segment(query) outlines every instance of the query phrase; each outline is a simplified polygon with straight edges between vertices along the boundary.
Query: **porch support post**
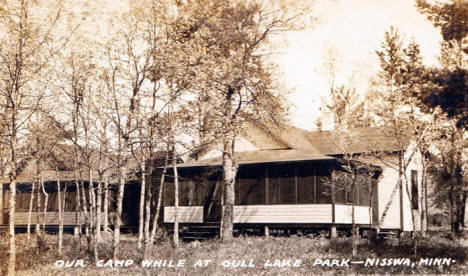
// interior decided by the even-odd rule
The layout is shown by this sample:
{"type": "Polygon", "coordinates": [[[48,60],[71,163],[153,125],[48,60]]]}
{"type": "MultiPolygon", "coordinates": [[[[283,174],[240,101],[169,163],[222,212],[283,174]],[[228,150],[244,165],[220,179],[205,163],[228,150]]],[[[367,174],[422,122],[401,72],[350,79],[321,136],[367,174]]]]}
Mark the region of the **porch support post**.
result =
{"type": "Polygon", "coordinates": [[[337,231],[335,221],[335,191],[334,172],[333,170],[331,174],[332,182],[331,191],[332,209],[332,217],[331,234],[331,238],[336,238],[337,234],[337,231]]]}
{"type": "MultiPolygon", "coordinates": [[[[400,230],[403,231],[404,231],[404,216],[403,192],[403,184],[402,177],[400,174],[399,179],[399,184],[398,182],[399,188],[399,195],[400,213],[400,230]]],[[[405,184],[406,186],[406,183],[405,184]]]]}
{"type": "Polygon", "coordinates": [[[265,237],[269,237],[269,228],[266,224],[264,227],[264,233],[265,237]]]}

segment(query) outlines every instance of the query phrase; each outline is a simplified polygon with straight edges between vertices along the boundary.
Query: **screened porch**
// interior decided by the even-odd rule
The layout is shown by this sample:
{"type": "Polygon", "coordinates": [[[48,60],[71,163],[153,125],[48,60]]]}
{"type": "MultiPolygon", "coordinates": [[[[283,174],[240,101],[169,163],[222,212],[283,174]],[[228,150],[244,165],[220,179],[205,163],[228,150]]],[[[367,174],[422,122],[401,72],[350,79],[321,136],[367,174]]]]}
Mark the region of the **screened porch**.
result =
{"type": "MultiPolygon", "coordinates": [[[[338,183],[333,183],[332,173],[344,173],[336,169],[336,163],[331,161],[309,161],[305,162],[294,162],[251,164],[239,166],[235,187],[236,195],[234,213],[234,223],[293,223],[326,224],[330,223],[345,224],[351,223],[351,206],[354,201],[356,223],[363,224],[371,224],[372,213],[371,208],[373,196],[377,191],[371,188],[375,185],[365,179],[359,179],[352,189],[338,183]]],[[[205,167],[201,168],[180,168],[179,197],[179,221],[183,223],[198,223],[219,221],[223,204],[222,200],[221,167],[205,167]]],[[[167,182],[164,191],[164,222],[169,223],[174,221],[174,187],[172,182],[167,182]]]]}

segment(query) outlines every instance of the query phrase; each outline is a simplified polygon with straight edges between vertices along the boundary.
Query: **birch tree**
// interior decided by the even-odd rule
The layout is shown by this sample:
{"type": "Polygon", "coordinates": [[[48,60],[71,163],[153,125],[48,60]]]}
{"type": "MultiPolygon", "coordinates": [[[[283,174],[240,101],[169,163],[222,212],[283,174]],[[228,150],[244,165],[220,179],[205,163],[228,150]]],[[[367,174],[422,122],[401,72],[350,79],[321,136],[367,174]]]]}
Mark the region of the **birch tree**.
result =
{"type": "Polygon", "coordinates": [[[48,5],[58,7],[58,11],[52,12],[39,2],[26,0],[16,1],[9,1],[3,0],[0,10],[0,28],[2,32],[0,39],[0,76],[1,80],[0,91],[3,114],[3,121],[7,123],[8,137],[6,143],[10,153],[8,165],[9,184],[11,194],[9,208],[9,252],[8,275],[14,275],[16,254],[14,229],[15,217],[16,183],[18,159],[18,147],[21,143],[22,138],[21,133],[25,123],[37,109],[44,92],[44,83],[40,81],[47,66],[56,52],[64,44],[58,43],[53,44],[50,42],[60,40],[59,36],[54,36],[53,30],[60,17],[60,2],[48,5]]]}
{"type": "Polygon", "coordinates": [[[120,26],[116,26],[116,31],[114,39],[107,42],[106,46],[105,56],[107,63],[103,76],[112,104],[112,115],[110,116],[113,130],[116,135],[116,142],[117,164],[119,181],[117,197],[117,209],[115,214],[114,225],[113,258],[117,258],[119,246],[122,208],[124,192],[128,172],[128,163],[131,157],[131,147],[137,132],[136,122],[139,115],[139,102],[144,92],[144,87],[149,81],[149,76],[151,63],[151,50],[146,47],[145,42],[140,35],[141,30],[139,25],[133,21],[130,14],[127,23],[120,26]],[[115,37],[121,38],[120,42],[116,41],[115,37]]]}
{"type": "Polygon", "coordinates": [[[411,163],[425,157],[425,154],[417,155],[424,152],[425,138],[434,130],[435,124],[434,118],[436,110],[426,113],[421,110],[418,98],[423,92],[425,85],[421,77],[426,74],[426,69],[422,62],[419,46],[414,40],[405,46],[403,39],[398,30],[391,28],[385,35],[385,39],[382,45],[382,50],[377,51],[381,66],[379,77],[381,87],[378,97],[380,101],[375,110],[381,124],[387,127],[389,137],[395,145],[399,152],[395,161],[386,160],[385,164],[398,172],[398,182],[394,188],[400,190],[400,199],[405,193],[412,202],[417,202],[416,206],[421,206],[416,208],[411,207],[411,217],[413,229],[416,233],[414,247],[415,255],[417,251],[417,242],[421,233],[419,228],[420,216],[426,212],[421,209],[426,207],[424,198],[413,198],[407,173],[411,163]]]}
{"type": "Polygon", "coordinates": [[[281,94],[275,90],[272,67],[265,57],[269,52],[268,43],[274,34],[292,27],[295,18],[288,17],[285,11],[288,7],[275,2],[261,3],[254,1],[246,2],[208,1],[187,1],[187,2],[178,6],[180,16],[178,26],[181,36],[180,41],[195,41],[196,50],[190,59],[192,64],[197,64],[197,73],[205,89],[199,91],[209,91],[205,100],[210,102],[213,124],[217,137],[221,137],[224,195],[224,213],[222,223],[222,239],[227,240],[232,237],[233,225],[233,211],[235,195],[234,186],[237,169],[234,158],[234,141],[244,115],[262,119],[278,119],[284,110],[281,101],[281,94]]]}
{"type": "Polygon", "coordinates": [[[442,115],[437,119],[444,128],[438,128],[430,140],[436,149],[435,157],[436,161],[433,165],[433,174],[438,181],[437,186],[449,194],[447,198],[450,207],[451,225],[451,230],[453,234],[459,235],[464,221],[464,213],[467,195],[466,169],[463,158],[463,141],[466,136],[468,120],[468,0],[438,1],[417,0],[416,4],[421,13],[425,14],[435,27],[439,28],[443,39],[439,58],[441,68],[431,68],[430,73],[423,77],[427,85],[425,91],[419,97],[423,107],[427,110],[440,109],[442,115]]]}

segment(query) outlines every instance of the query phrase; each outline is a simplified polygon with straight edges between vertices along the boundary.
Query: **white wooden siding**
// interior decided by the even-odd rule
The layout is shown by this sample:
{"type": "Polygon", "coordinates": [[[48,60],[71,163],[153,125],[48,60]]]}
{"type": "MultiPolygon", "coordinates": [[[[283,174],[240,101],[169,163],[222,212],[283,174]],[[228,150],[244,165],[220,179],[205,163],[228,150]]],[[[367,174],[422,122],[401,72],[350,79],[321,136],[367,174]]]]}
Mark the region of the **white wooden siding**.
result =
{"type": "MultiPolygon", "coordinates": [[[[415,218],[416,224],[414,229],[419,230],[421,205],[421,197],[422,187],[421,189],[422,173],[421,156],[418,152],[412,153],[414,146],[410,145],[405,153],[405,158],[411,158],[411,161],[408,165],[406,173],[407,184],[403,178],[402,180],[402,192],[398,187],[398,171],[396,168],[381,164],[383,170],[383,174],[378,184],[378,208],[379,220],[382,221],[383,214],[388,203],[389,207],[387,213],[380,227],[384,229],[401,229],[400,207],[400,191],[403,200],[402,204],[403,210],[403,231],[413,231],[413,227],[411,209],[412,208],[410,199],[411,189],[411,170],[418,170],[418,178],[419,208],[418,213],[415,218]],[[398,188],[392,197],[392,193],[396,186],[398,188]]],[[[387,163],[397,164],[397,160],[395,156],[389,156],[385,158],[387,163]]]]}
{"type": "MultiPolygon", "coordinates": [[[[76,219],[83,215],[79,213],[77,217],[76,212],[64,212],[63,216],[64,218],[64,225],[78,225],[79,221],[76,219]]],[[[46,226],[59,225],[58,212],[46,212],[44,217],[46,226]]],[[[28,212],[15,212],[15,225],[23,225],[23,226],[28,224],[28,212]]],[[[39,223],[42,224],[43,213],[31,212],[31,222],[30,220],[31,225],[36,224],[36,221],[39,220],[39,223]]],[[[109,223],[113,225],[114,217],[114,212],[109,213],[109,223]]],[[[102,223],[104,219],[102,215],[101,217],[102,221],[100,222],[102,223]]],[[[125,222],[122,223],[125,225],[125,222]]]]}
{"type": "Polygon", "coordinates": [[[379,220],[381,223],[380,227],[386,229],[400,229],[400,191],[398,187],[398,171],[392,168],[383,168],[383,172],[380,180],[378,184],[378,202],[379,220]],[[387,208],[388,204],[388,210],[385,216],[382,221],[383,214],[387,208]],[[394,188],[396,190],[393,194],[394,188]]]}
{"type": "MultiPolygon", "coordinates": [[[[338,224],[351,224],[352,222],[352,206],[348,205],[336,205],[335,208],[335,222],[338,224]]],[[[355,223],[358,224],[371,224],[371,211],[370,207],[360,206],[355,206],[355,223]]]]}
{"type": "Polygon", "coordinates": [[[235,206],[234,209],[234,223],[331,223],[332,218],[331,211],[332,211],[331,204],[301,204],[295,205],[257,205],[235,206]]]}
{"type": "MultiPolygon", "coordinates": [[[[179,206],[178,209],[178,214],[179,222],[182,223],[202,223],[203,221],[203,206],[179,206]]],[[[174,222],[175,215],[174,212],[174,207],[170,206],[171,207],[164,207],[164,222],[166,223],[170,222],[174,222]]]]}
{"type": "MultiPolygon", "coordinates": [[[[256,205],[234,206],[234,223],[321,223],[328,224],[332,223],[332,204],[293,204],[289,205],[256,205]]],[[[179,208],[179,222],[186,223],[199,223],[203,222],[203,206],[183,206],[179,208]]],[[[351,224],[351,206],[347,205],[336,205],[336,223],[343,224],[351,224]]],[[[370,207],[356,206],[356,223],[361,224],[370,224],[370,207]]],[[[164,222],[169,223],[174,221],[174,207],[164,207],[164,222]]]]}

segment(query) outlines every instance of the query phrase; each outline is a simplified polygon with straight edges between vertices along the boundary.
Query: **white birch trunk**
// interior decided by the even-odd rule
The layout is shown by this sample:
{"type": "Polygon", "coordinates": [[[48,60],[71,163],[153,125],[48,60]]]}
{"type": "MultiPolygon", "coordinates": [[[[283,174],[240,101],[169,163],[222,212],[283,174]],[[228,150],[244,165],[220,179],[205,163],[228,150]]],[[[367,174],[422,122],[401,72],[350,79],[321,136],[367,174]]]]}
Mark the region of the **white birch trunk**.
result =
{"type": "Polygon", "coordinates": [[[35,231],[37,236],[40,236],[41,234],[40,220],[41,206],[42,200],[40,190],[41,188],[40,181],[38,181],[38,186],[36,191],[37,195],[37,199],[36,214],[36,220],[35,231]]]}
{"type": "Polygon", "coordinates": [[[155,236],[158,226],[158,220],[161,208],[162,202],[162,198],[165,180],[165,177],[167,170],[168,157],[166,152],[166,154],[165,165],[161,176],[159,188],[157,201],[156,204],[156,208],[155,213],[153,219],[153,224],[151,232],[149,244],[150,242],[151,246],[154,242],[155,238],[155,236]]]}
{"type": "Polygon", "coordinates": [[[138,222],[139,220],[138,229],[138,249],[142,248],[143,237],[144,219],[144,207],[145,199],[146,179],[146,175],[145,170],[146,172],[145,164],[146,166],[145,161],[141,161],[141,173],[142,171],[141,180],[140,193],[139,206],[139,211],[138,222]]]}
{"type": "Polygon", "coordinates": [[[115,261],[117,258],[119,254],[120,232],[120,229],[122,222],[121,218],[122,216],[123,200],[125,185],[126,170],[125,166],[121,166],[120,171],[121,169],[121,173],[119,176],[119,181],[117,201],[117,210],[115,211],[114,228],[113,251],[113,260],[115,261]]]}
{"type": "Polygon", "coordinates": [[[103,228],[104,233],[107,233],[109,230],[109,218],[108,214],[109,202],[109,182],[108,178],[106,178],[104,184],[104,202],[103,211],[104,215],[103,228]]]}
{"type": "Polygon", "coordinates": [[[63,212],[61,194],[61,185],[60,181],[58,177],[58,173],[56,171],[57,183],[57,190],[58,210],[59,223],[58,242],[58,252],[60,256],[62,254],[63,240],[63,212]]]}
{"type": "Polygon", "coordinates": [[[8,271],[8,275],[12,275],[11,276],[15,275],[16,252],[15,235],[15,215],[16,193],[16,182],[17,181],[14,180],[10,181],[10,188],[9,211],[9,256],[8,271]]]}
{"type": "Polygon", "coordinates": [[[48,204],[48,194],[45,190],[45,188],[43,178],[41,173],[41,181],[40,179],[43,195],[44,193],[44,203],[42,219],[42,228],[45,232],[46,220],[46,216],[48,204]]]}
{"type": "Polygon", "coordinates": [[[233,160],[234,140],[234,134],[231,132],[225,134],[223,144],[223,153],[222,157],[223,165],[224,206],[224,207],[221,225],[221,240],[226,241],[233,238],[233,214],[235,198],[235,181],[237,170],[233,160]]]}
{"type": "Polygon", "coordinates": [[[97,184],[97,191],[96,210],[96,242],[100,243],[102,240],[101,231],[101,227],[102,221],[101,223],[102,203],[102,183],[101,179],[100,179],[97,184]]]}
{"type": "Polygon", "coordinates": [[[29,205],[28,215],[27,230],[27,238],[28,242],[30,240],[31,220],[33,206],[34,196],[35,187],[35,183],[34,181],[32,182],[31,193],[29,205]]]}
{"type": "Polygon", "coordinates": [[[178,216],[179,196],[179,187],[178,178],[177,161],[177,157],[175,151],[175,147],[173,150],[173,158],[172,162],[174,174],[174,198],[175,196],[174,203],[174,226],[173,241],[174,247],[178,248],[179,244],[179,220],[178,216]]]}

